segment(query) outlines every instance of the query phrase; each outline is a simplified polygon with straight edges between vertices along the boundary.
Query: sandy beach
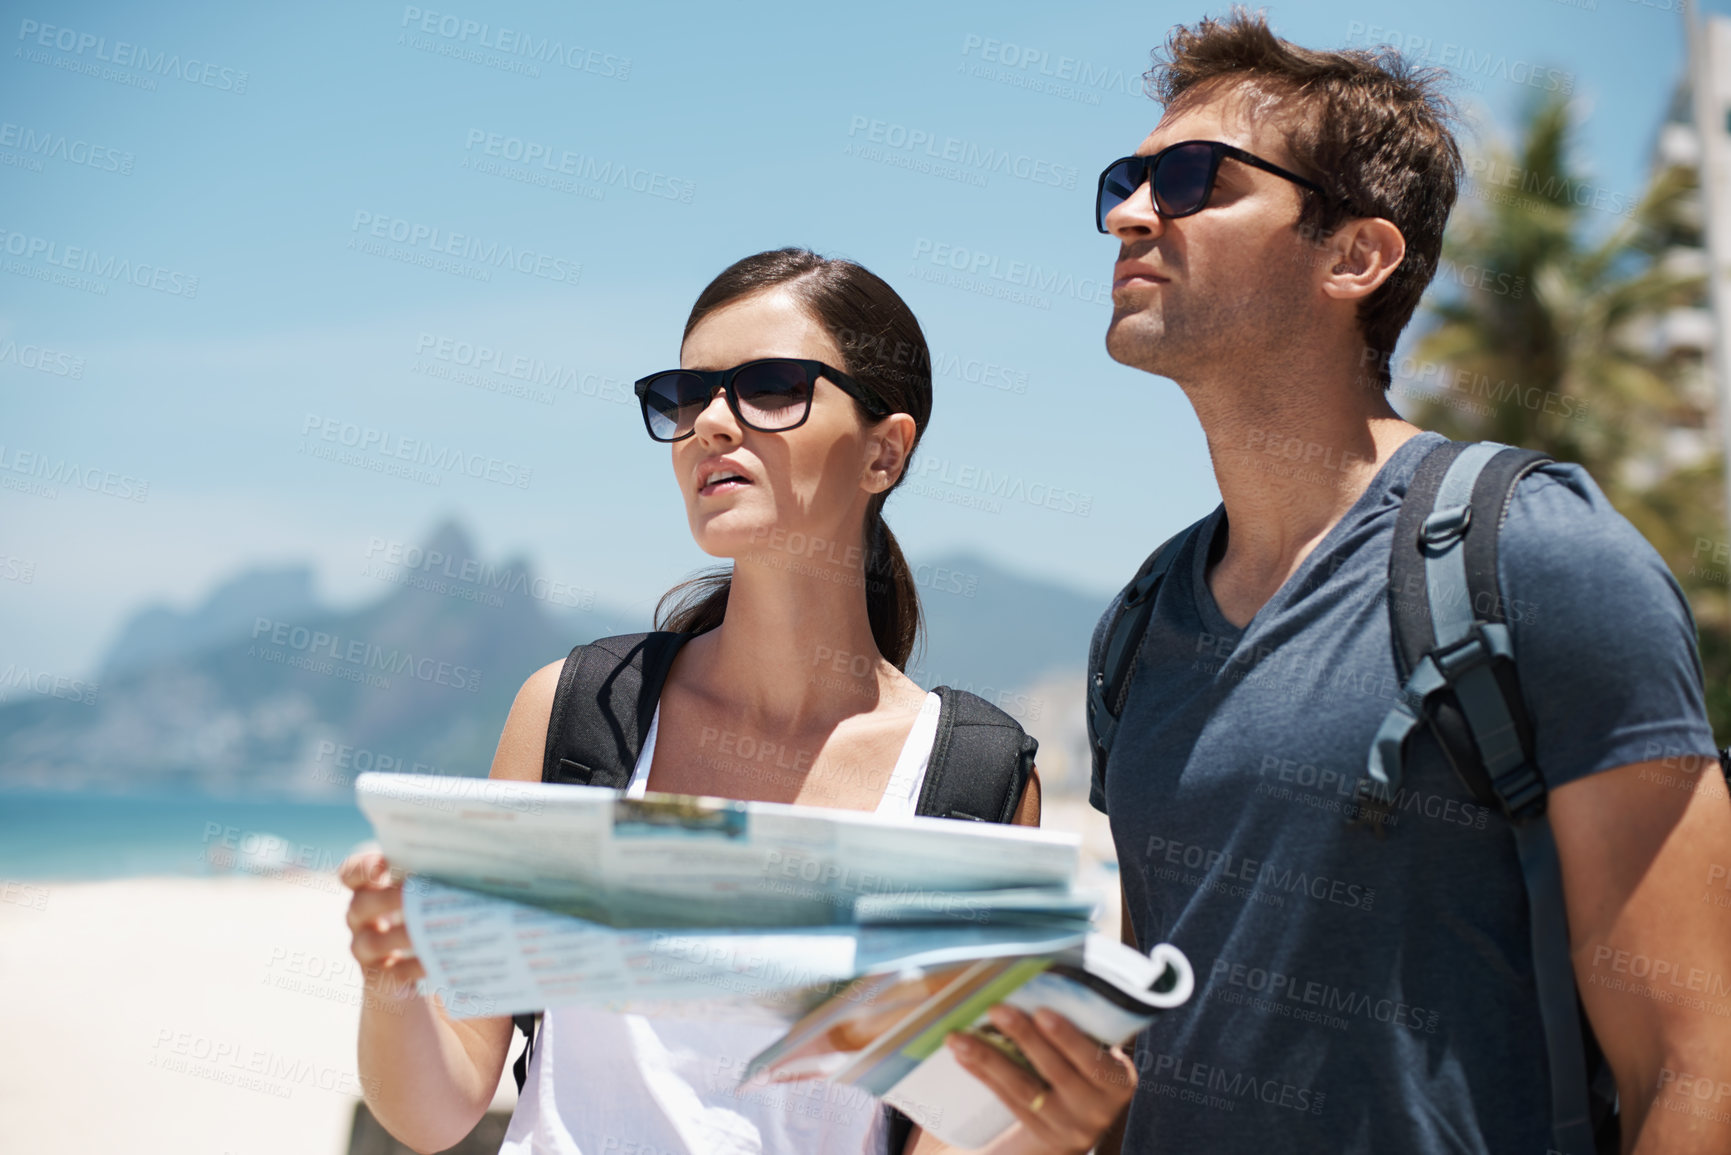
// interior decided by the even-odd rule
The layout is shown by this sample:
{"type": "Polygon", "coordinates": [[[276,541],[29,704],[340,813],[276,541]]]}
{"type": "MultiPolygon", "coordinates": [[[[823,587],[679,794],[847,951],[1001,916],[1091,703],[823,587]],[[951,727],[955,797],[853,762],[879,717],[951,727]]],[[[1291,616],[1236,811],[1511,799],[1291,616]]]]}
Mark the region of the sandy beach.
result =
{"type": "MultiPolygon", "coordinates": [[[[349,893],[328,873],[301,872],[274,877],[146,878],[77,883],[0,881],[0,977],[6,1045],[0,1047],[0,1151],[150,1155],[345,1155],[359,1086],[354,1045],[362,990],[343,919],[349,893]]],[[[1115,894],[1106,821],[1079,800],[1048,798],[1044,825],[1084,834],[1083,885],[1115,894]]],[[[516,1097],[508,1065],[493,1107],[509,1111],[516,1097]]],[[[1103,912],[1101,929],[1116,933],[1116,908],[1103,912]]]]}
{"type": "MultiPolygon", "coordinates": [[[[0,1150],[78,1153],[125,1152],[146,1155],[340,1155],[347,1150],[354,1105],[361,1096],[354,1057],[361,988],[343,920],[348,893],[328,874],[278,878],[142,879],[70,884],[12,884],[0,894],[0,988],[5,994],[6,1045],[0,1048],[0,1150]]],[[[496,1105],[508,1110],[516,1094],[507,1068],[496,1105]]]]}

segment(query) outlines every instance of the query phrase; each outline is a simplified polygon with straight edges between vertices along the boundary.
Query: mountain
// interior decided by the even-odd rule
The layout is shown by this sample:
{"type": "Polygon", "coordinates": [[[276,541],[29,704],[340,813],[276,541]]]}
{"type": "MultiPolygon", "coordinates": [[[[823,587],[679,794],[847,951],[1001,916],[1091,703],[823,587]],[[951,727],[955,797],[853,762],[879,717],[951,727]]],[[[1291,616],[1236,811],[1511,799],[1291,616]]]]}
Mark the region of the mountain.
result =
{"type": "Polygon", "coordinates": [[[247,631],[257,615],[295,619],[317,610],[312,568],[303,565],[269,570],[250,570],[219,585],[200,606],[185,614],[163,606],[148,607],[132,616],[125,624],[103,661],[100,677],[106,682],[126,673],[192,654],[247,631]]]}
{"type": "Polygon", "coordinates": [[[908,672],[923,685],[946,684],[990,697],[989,691],[1020,691],[1054,670],[1083,670],[1090,635],[1108,599],[1082,593],[1061,585],[1012,573],[971,554],[956,554],[913,565],[926,625],[925,643],[908,672]]]}
{"type": "MultiPolygon", "coordinates": [[[[349,792],[355,774],[370,769],[485,774],[516,690],[532,671],[561,657],[578,641],[648,628],[628,614],[579,601],[566,587],[541,581],[522,557],[494,563],[480,558],[462,526],[448,521],[423,546],[369,572],[390,588],[379,600],[353,611],[334,611],[319,604],[306,566],[248,571],[224,582],[188,614],[149,606],[126,623],[103,662],[100,686],[24,683],[13,670],[0,709],[0,786],[119,791],[179,788],[226,792],[340,796],[349,792]]],[[[909,672],[923,685],[948,684],[984,695],[1028,723],[1040,715],[1040,702],[1025,691],[1043,675],[1080,670],[1100,599],[1009,573],[975,557],[958,555],[915,565],[928,627],[926,645],[909,672]]]]}

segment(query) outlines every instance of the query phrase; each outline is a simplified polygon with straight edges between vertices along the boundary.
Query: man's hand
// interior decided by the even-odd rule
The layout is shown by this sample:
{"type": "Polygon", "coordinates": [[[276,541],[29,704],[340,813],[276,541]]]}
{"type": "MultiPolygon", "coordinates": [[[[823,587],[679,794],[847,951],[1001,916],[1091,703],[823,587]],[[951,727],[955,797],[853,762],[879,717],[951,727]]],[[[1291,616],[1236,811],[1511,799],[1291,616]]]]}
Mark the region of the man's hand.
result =
{"type": "Polygon", "coordinates": [[[1714,902],[1731,870],[1731,802],[1715,754],[1705,754],[1628,765],[1559,787],[1550,798],[1550,814],[1560,857],[1577,984],[1591,1024],[1617,1078],[1624,1151],[1643,1155],[1722,1155],[1731,1148],[1731,907],[1714,902]]]}

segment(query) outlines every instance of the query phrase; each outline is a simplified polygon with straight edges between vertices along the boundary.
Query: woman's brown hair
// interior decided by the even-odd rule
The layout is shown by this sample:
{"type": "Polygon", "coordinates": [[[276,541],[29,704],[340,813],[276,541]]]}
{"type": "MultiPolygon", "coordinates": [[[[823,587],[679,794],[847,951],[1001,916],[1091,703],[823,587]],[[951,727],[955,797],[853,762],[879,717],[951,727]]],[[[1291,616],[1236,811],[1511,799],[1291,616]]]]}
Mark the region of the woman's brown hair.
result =
{"type": "MultiPolygon", "coordinates": [[[[788,291],[827,331],[843,354],[840,368],[885,402],[891,411],[909,414],[915,421],[915,447],[929,419],[932,399],[930,359],[925,337],[911,310],[886,282],[854,262],[791,247],[751,255],[726,268],[699,295],[684,326],[684,339],[712,312],[753,294],[773,289],[788,291]]],[[[872,498],[866,515],[864,573],[869,623],[880,654],[904,671],[921,633],[921,614],[913,574],[881,513],[886,499],[907,475],[913,448],[893,486],[872,498]]],[[[655,614],[657,629],[695,633],[715,628],[724,620],[732,569],[708,571],[677,585],[661,597],[655,614]]],[[[861,406],[861,419],[874,420],[861,406]]]]}

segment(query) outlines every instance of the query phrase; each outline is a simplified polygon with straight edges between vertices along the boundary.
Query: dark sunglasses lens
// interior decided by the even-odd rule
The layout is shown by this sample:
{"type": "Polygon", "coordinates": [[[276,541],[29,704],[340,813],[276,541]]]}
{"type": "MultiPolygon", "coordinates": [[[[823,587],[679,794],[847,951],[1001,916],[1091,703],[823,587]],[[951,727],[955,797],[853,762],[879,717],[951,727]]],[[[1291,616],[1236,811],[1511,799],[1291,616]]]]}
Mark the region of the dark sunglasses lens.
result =
{"type": "Polygon", "coordinates": [[[680,372],[668,372],[655,377],[649,384],[644,394],[645,410],[651,435],[658,440],[670,441],[690,432],[698,416],[706,406],[710,395],[706,382],[695,374],[680,372]]]}
{"type": "Polygon", "coordinates": [[[1145,165],[1141,158],[1130,158],[1115,163],[1107,169],[1100,185],[1097,201],[1097,227],[1102,231],[1107,230],[1106,218],[1109,213],[1134,195],[1145,179],[1145,165]]]}
{"type": "Polygon", "coordinates": [[[1182,216],[1199,210],[1205,204],[1212,187],[1213,151],[1205,144],[1181,146],[1163,153],[1155,168],[1153,183],[1153,193],[1157,210],[1164,216],[1182,216]]]}
{"type": "Polygon", "coordinates": [[[774,430],[792,427],[805,419],[813,393],[813,382],[803,367],[791,361],[766,361],[741,369],[734,378],[734,387],[742,418],[750,425],[762,430],[774,430]]]}

